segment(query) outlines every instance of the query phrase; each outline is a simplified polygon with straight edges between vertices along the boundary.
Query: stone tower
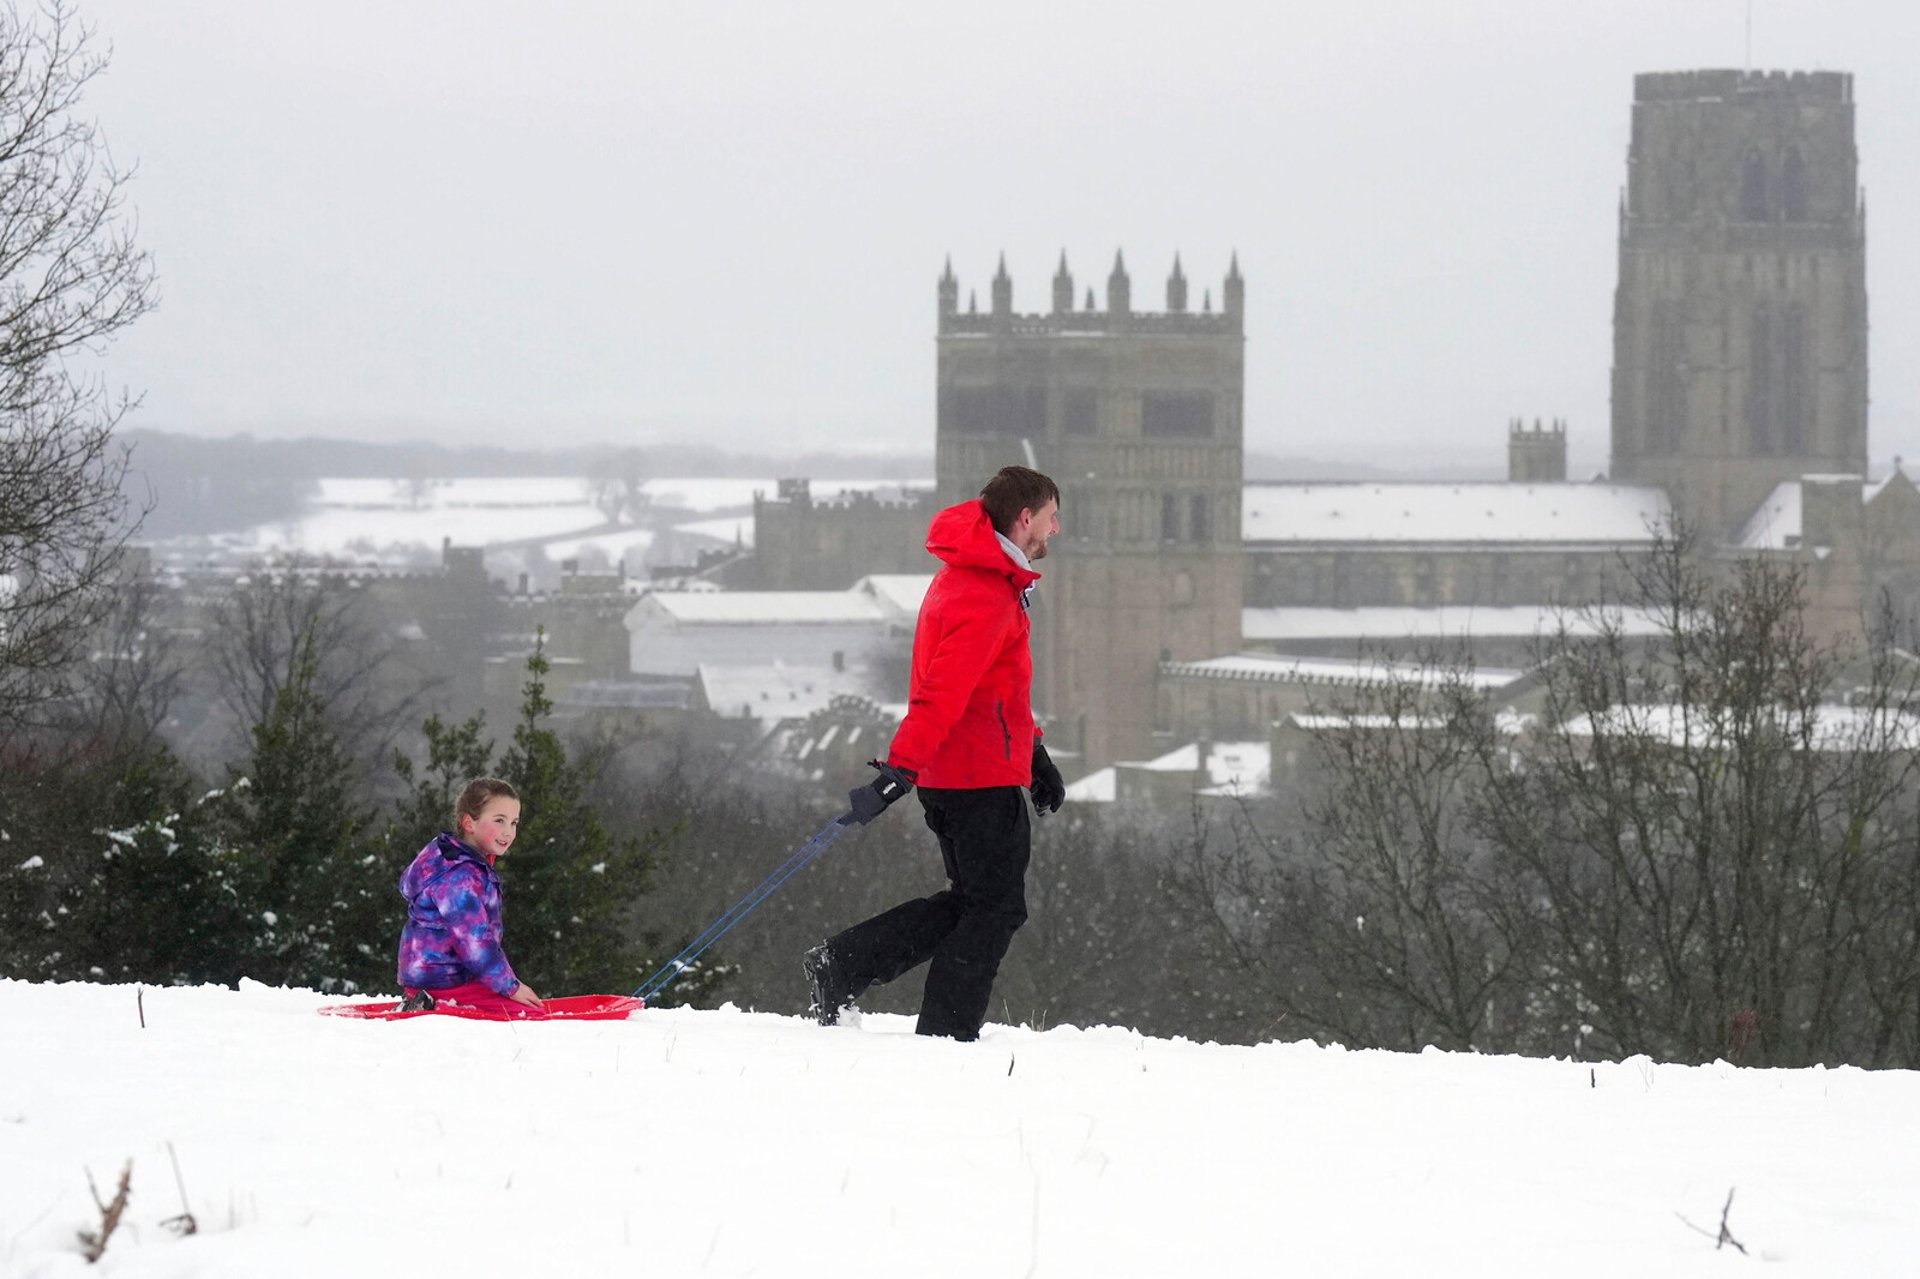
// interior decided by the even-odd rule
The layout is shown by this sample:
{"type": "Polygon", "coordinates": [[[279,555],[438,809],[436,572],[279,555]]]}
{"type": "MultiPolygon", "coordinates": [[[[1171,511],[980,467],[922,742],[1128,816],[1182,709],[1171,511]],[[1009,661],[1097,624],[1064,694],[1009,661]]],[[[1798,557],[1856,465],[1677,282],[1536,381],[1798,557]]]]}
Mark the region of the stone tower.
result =
{"type": "Polygon", "coordinates": [[[1230,654],[1241,645],[1242,574],[1240,528],[1243,465],[1243,283],[1235,260],[1225,281],[1223,311],[1187,309],[1187,281],[1176,257],[1164,312],[1133,311],[1129,275],[1119,254],[1108,279],[1106,308],[1073,310],[1073,279],[1063,256],[1053,281],[1049,314],[1018,315],[1002,262],[990,314],[960,313],[950,266],[940,282],[936,480],[942,505],[970,498],[1000,466],[1030,462],[1060,483],[1062,532],[1045,562],[1034,606],[1035,705],[1056,745],[1081,751],[1090,767],[1151,751],[1158,663],[1230,654]]]}
{"type": "Polygon", "coordinates": [[[1517,483],[1558,483],[1566,481],[1566,428],[1563,420],[1556,420],[1550,425],[1544,427],[1537,417],[1530,428],[1520,419],[1509,420],[1508,429],[1509,455],[1509,481],[1517,483]]]}
{"type": "Polygon", "coordinates": [[[1837,73],[1697,71],[1636,76],[1627,186],[1621,206],[1612,399],[1612,471],[1616,479],[1664,486],[1680,511],[1710,534],[1725,534],[1752,512],[1776,483],[1810,472],[1861,474],[1866,467],[1867,315],[1864,260],[1865,210],[1858,188],[1851,75],[1837,73]]]}

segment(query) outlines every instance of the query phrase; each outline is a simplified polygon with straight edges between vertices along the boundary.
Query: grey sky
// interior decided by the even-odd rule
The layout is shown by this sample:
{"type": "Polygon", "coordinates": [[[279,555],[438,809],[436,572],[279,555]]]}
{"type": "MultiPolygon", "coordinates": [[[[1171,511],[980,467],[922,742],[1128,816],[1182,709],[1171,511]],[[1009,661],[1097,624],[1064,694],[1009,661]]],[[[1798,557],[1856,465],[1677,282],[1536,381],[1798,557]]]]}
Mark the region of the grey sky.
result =
{"type": "MultiPolygon", "coordinates": [[[[1063,247],[1084,300],[1124,248],[1136,306],[1157,309],[1177,250],[1200,298],[1237,248],[1248,283],[1247,444],[1265,452],[1402,463],[1501,457],[1507,417],[1567,417],[1576,470],[1605,465],[1616,222],[1634,72],[1745,65],[1747,0],[1470,0],[1324,3],[598,4],[79,0],[115,57],[91,99],[118,158],[140,163],[133,198],[160,273],[163,305],[111,351],[110,379],[147,394],[137,424],[162,429],[527,444],[691,438],[739,448],[932,447],[935,280],[949,252],[963,289],[981,293],[1004,249],[1020,310],[1042,310],[1063,247]]],[[[1920,8],[1907,0],[1753,0],[1752,66],[1854,72],[1862,179],[1868,195],[1874,456],[1920,455],[1920,137],[1920,8]]]]}

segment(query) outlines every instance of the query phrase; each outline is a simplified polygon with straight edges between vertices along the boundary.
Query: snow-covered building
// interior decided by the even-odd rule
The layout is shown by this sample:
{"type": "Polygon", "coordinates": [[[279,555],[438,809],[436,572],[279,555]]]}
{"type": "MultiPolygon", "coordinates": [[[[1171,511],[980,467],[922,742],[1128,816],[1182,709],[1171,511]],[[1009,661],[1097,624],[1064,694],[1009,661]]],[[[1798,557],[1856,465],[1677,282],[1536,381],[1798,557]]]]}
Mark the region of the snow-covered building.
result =
{"type": "Polygon", "coordinates": [[[932,576],[882,575],[863,578],[849,589],[836,591],[737,591],[703,590],[651,591],[643,594],[625,616],[634,673],[694,677],[701,667],[763,667],[776,659],[791,668],[838,670],[882,665],[906,652],[919,603],[932,576]]]}
{"type": "Polygon", "coordinates": [[[1624,553],[1643,552],[1672,521],[1669,497],[1659,489],[1594,482],[1354,483],[1248,484],[1243,505],[1242,540],[1246,557],[1246,607],[1253,608],[1370,609],[1515,607],[1601,598],[1624,553]]]}
{"type": "MultiPolygon", "coordinates": [[[[1164,662],[1158,686],[1157,722],[1172,740],[1194,737],[1265,737],[1271,725],[1284,716],[1336,704],[1351,690],[1389,680],[1436,685],[1445,675],[1441,668],[1379,658],[1306,657],[1267,653],[1247,653],[1195,662],[1164,662]]],[[[1473,667],[1460,674],[1474,688],[1490,693],[1522,679],[1523,672],[1517,669],[1473,667]]]]}
{"type": "Polygon", "coordinates": [[[1068,785],[1068,803],[1118,803],[1171,808],[1192,802],[1194,798],[1230,800],[1257,796],[1269,790],[1270,748],[1267,741],[1193,741],[1147,760],[1120,761],[1087,774],[1068,785]]]}

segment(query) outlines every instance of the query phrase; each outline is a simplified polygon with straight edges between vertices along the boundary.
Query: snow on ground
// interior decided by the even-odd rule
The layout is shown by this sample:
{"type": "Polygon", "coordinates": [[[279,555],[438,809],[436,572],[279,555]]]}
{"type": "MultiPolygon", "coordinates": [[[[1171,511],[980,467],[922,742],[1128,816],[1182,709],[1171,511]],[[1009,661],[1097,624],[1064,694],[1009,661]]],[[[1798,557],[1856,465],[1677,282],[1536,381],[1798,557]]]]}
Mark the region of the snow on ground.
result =
{"type": "Polygon", "coordinates": [[[654,530],[644,528],[625,528],[618,531],[576,538],[565,538],[544,543],[544,550],[548,558],[555,561],[580,557],[589,552],[599,552],[610,564],[627,558],[637,567],[656,537],[654,530]]]}
{"type": "Polygon", "coordinates": [[[976,1045],[914,1038],[907,1018],[869,1016],[858,1029],[741,1011],[649,1010],[624,1023],[494,1024],[435,1018],[376,1024],[315,1016],[325,997],[296,989],[146,989],[142,1029],[132,986],[0,984],[0,1273],[25,1279],[87,1276],[591,1275],[857,1277],[1362,1275],[1651,1277],[1767,1273],[1830,1276],[1913,1275],[1920,1252],[1920,1078],[1854,1070],[1774,1071],[1327,1050],[1306,1044],[1223,1047],[1145,1038],[1123,1029],[990,1029],[976,1045]],[[86,1173],[107,1193],[131,1158],[131,1205],[97,1269],[82,1262],[75,1233],[99,1226],[86,1173]],[[162,1223],[182,1211],[170,1147],[200,1232],[179,1238],[162,1223]],[[1688,1227],[1716,1232],[1731,1188],[1730,1228],[1747,1258],[1688,1227]]]}
{"type": "MultiPolygon", "coordinates": [[[[550,559],[574,558],[594,549],[613,559],[643,555],[658,533],[649,525],[598,533],[610,520],[595,499],[596,482],[586,478],[537,476],[435,479],[326,478],[317,481],[317,492],[300,512],[211,539],[228,552],[299,554],[340,558],[388,556],[408,552],[437,554],[446,538],[458,546],[492,547],[510,543],[543,542],[550,559]]],[[[655,478],[641,483],[642,493],[654,506],[711,517],[675,526],[722,542],[752,545],[752,503],[756,493],[771,497],[778,491],[775,479],[655,478]]],[[[905,500],[932,486],[930,480],[819,480],[810,485],[814,502],[827,502],[860,491],[884,500],[905,500]]],[[[645,523],[644,513],[629,516],[645,523]]]]}
{"type": "Polygon", "coordinates": [[[754,541],[754,521],[751,514],[718,517],[673,525],[674,531],[709,539],[715,542],[752,548],[754,541]]]}

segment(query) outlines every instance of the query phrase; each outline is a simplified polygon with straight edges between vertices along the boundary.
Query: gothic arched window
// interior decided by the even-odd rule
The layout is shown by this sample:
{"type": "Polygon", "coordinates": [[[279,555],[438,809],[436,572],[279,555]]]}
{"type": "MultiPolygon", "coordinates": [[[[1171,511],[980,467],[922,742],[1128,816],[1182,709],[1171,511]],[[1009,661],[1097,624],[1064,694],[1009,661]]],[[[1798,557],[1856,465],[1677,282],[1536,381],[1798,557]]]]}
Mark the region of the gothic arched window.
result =
{"type": "Polygon", "coordinates": [[[1782,213],[1783,220],[1795,222],[1808,220],[1808,205],[1804,165],[1799,149],[1795,147],[1789,149],[1783,162],[1781,183],[1782,213]]]}
{"type": "Polygon", "coordinates": [[[1777,418],[1782,453],[1791,456],[1801,455],[1805,449],[1807,423],[1811,409],[1807,372],[1807,347],[1803,309],[1799,305],[1786,307],[1781,316],[1777,336],[1778,348],[1776,353],[1778,373],[1777,418]]]}
{"type": "Polygon", "coordinates": [[[1752,222],[1768,220],[1767,176],[1765,161],[1756,149],[1748,153],[1744,165],[1741,193],[1740,214],[1742,220],[1752,222]]]}
{"type": "Polygon", "coordinates": [[[1766,456],[1779,451],[1775,428],[1779,406],[1776,393],[1775,328],[1772,315],[1764,310],[1757,310],[1752,317],[1746,409],[1749,449],[1753,455],[1766,456]]]}
{"type": "Polygon", "coordinates": [[[1669,455],[1678,451],[1686,412],[1684,329],[1678,303],[1668,300],[1657,303],[1654,311],[1649,356],[1645,446],[1650,455],[1669,455]]]}

